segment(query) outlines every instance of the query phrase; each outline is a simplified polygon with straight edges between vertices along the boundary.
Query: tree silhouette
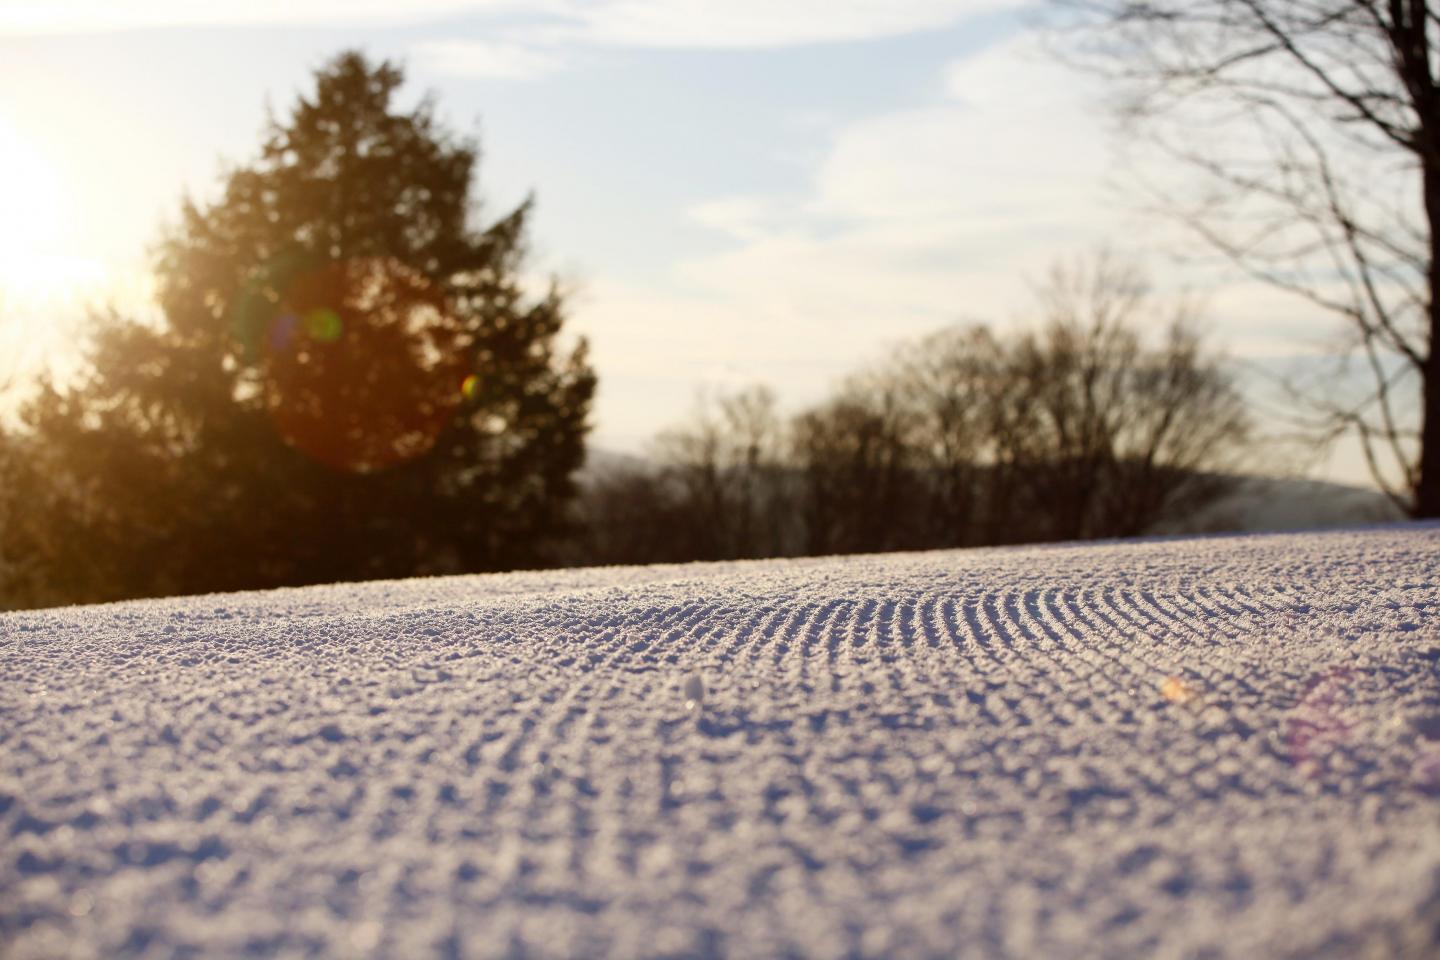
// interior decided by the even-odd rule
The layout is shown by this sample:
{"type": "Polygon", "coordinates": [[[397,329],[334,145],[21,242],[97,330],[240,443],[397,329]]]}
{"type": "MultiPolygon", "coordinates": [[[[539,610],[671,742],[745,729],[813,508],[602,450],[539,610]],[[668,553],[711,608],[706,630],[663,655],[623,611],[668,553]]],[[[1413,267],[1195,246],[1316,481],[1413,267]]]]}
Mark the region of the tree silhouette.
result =
{"type": "Polygon", "coordinates": [[[591,562],[641,562],[869,552],[1138,535],[1185,521],[1233,490],[1232,471],[1244,462],[1251,427],[1245,401],[1224,361],[1204,346],[1197,303],[1162,303],[1151,297],[1141,269],[1103,252],[1054,269],[1039,293],[1038,324],[1029,331],[1001,333],[982,326],[956,325],[906,343],[842,381],[825,401],[783,420],[769,391],[761,387],[719,396],[660,437],[653,462],[615,466],[590,480],[582,501],[591,562]]]}
{"type": "Polygon", "coordinates": [[[595,382],[583,341],[567,353],[555,343],[563,325],[562,297],[554,285],[538,296],[527,295],[520,276],[530,200],[482,230],[472,193],[478,147],[440,127],[429,98],[407,112],[395,106],[403,71],[349,51],[319,70],[313,94],[300,98],[285,123],[271,119],[257,161],[228,171],[220,200],[207,206],[188,200],[160,247],[157,270],[160,323],[110,318],[97,323],[85,373],[73,383],[47,383],[26,410],[28,471],[45,482],[16,483],[28,498],[3,531],[0,553],[23,560],[24,580],[6,585],[12,604],[85,600],[538,565],[565,535],[595,382]]]}
{"type": "Polygon", "coordinates": [[[1440,2],[1423,0],[1055,0],[1065,10],[1062,31],[1083,64],[1100,69],[1116,81],[1129,144],[1148,142],[1159,148],[1167,180],[1177,168],[1193,175],[1184,184],[1154,187],[1161,207],[1249,277],[1299,298],[1319,315],[1336,318],[1345,334],[1343,362],[1286,386],[1306,411],[1300,422],[1327,442],[1345,434],[1357,440],[1378,485],[1415,517],[1440,517],[1440,55],[1440,2]]]}

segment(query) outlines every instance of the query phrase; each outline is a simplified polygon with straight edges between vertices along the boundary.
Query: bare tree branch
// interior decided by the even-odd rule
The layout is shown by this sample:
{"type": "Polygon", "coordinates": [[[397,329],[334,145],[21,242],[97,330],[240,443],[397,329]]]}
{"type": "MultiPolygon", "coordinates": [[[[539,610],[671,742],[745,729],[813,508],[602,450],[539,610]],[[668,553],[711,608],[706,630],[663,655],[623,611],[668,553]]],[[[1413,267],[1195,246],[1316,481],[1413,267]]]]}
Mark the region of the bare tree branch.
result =
{"type": "Polygon", "coordinates": [[[1177,168],[1196,174],[1185,187],[1147,188],[1157,204],[1243,274],[1342,320],[1368,374],[1369,388],[1358,403],[1304,390],[1304,402],[1317,413],[1315,436],[1330,441],[1350,433],[1357,439],[1376,482],[1397,500],[1408,496],[1416,515],[1440,516],[1440,366],[1435,350],[1440,333],[1440,90],[1434,74],[1440,24],[1433,0],[1055,0],[1067,13],[1067,47],[1081,63],[1110,76],[1125,94],[1121,118],[1177,168]],[[1196,202],[1178,199],[1197,184],[1213,188],[1196,202]]]}

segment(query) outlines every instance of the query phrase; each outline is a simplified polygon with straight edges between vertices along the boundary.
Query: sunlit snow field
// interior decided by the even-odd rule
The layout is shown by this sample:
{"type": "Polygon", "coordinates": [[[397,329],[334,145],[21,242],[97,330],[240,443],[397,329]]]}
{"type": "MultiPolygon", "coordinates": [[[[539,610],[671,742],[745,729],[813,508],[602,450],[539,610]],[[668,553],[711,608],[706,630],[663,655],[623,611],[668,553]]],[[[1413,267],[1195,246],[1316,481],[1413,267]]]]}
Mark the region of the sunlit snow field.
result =
{"type": "Polygon", "coordinates": [[[0,616],[0,957],[155,956],[1096,956],[1432,956],[1440,939],[1440,525],[1360,531],[448,578],[132,603],[0,616]]]}

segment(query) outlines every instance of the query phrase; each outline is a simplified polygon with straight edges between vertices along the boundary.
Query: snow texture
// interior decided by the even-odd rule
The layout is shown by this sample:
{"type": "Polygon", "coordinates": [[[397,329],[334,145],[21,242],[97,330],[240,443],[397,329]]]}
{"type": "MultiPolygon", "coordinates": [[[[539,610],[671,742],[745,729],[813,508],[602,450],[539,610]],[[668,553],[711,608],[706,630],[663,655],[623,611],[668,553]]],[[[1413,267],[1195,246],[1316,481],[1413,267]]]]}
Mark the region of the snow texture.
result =
{"type": "Polygon", "coordinates": [[[1342,532],[432,579],[131,603],[0,616],[0,955],[11,958],[161,956],[533,956],[1434,957],[1440,938],[1440,526],[1411,526],[1342,532]]]}

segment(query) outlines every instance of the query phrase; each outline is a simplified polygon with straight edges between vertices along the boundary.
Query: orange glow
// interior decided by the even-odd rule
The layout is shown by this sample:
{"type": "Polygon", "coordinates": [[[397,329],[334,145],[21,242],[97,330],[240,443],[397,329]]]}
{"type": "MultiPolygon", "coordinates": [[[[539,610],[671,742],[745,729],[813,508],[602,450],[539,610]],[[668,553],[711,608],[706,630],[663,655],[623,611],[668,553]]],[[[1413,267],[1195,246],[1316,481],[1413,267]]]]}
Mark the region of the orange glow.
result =
{"type": "Polygon", "coordinates": [[[273,421],[287,444],[338,470],[366,473],[389,467],[425,454],[433,445],[459,403],[454,386],[460,375],[467,338],[459,331],[444,302],[422,275],[389,258],[373,258],[334,263],[303,273],[290,282],[265,327],[267,401],[273,421]]]}
{"type": "Polygon", "coordinates": [[[1182,704],[1192,702],[1199,694],[1194,688],[1177,677],[1172,676],[1166,678],[1160,685],[1160,693],[1167,702],[1182,704]]]}
{"type": "Polygon", "coordinates": [[[0,225],[0,301],[6,305],[37,306],[82,295],[102,282],[104,270],[94,261],[75,256],[68,248],[69,234],[73,225],[70,198],[54,165],[0,118],[0,225]]]}

